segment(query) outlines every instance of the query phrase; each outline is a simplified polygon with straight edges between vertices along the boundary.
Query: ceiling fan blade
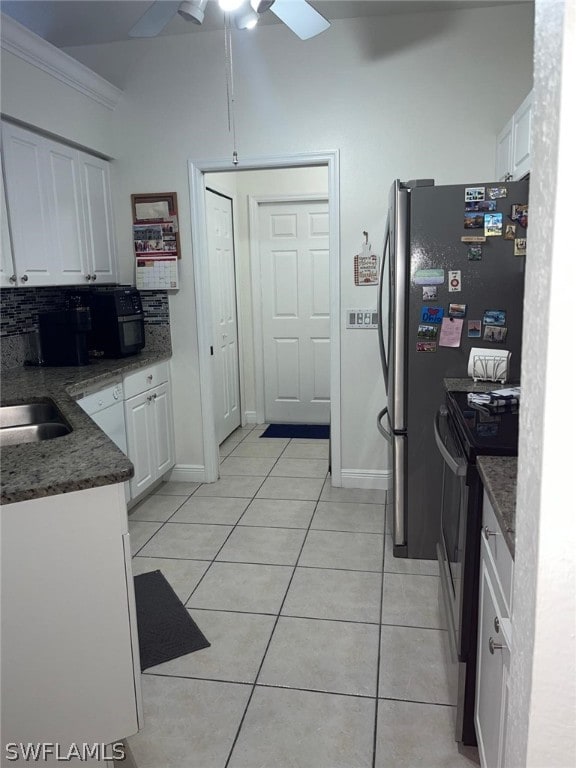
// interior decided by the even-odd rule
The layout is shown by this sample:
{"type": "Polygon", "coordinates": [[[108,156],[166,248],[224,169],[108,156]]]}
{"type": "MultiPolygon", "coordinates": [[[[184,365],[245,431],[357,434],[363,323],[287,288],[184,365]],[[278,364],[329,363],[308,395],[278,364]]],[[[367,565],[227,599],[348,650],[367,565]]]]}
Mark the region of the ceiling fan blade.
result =
{"type": "Polygon", "coordinates": [[[326,30],[331,24],[324,17],[304,0],[275,0],[270,9],[273,13],[291,29],[300,39],[305,40],[315,36],[326,30]]]}
{"type": "Polygon", "coordinates": [[[179,0],[174,1],[168,0],[156,0],[147,10],[130,30],[128,34],[131,37],[141,37],[145,38],[154,37],[160,33],[167,25],[176,13],[180,4],[179,0]]]}

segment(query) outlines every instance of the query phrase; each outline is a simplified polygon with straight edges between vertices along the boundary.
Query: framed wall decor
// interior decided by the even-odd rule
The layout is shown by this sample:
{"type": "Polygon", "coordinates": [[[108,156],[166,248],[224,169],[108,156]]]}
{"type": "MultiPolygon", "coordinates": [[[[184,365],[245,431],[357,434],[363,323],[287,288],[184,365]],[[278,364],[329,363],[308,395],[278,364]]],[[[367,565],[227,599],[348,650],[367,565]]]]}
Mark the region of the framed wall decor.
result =
{"type": "Polygon", "coordinates": [[[181,258],[178,218],[177,192],[159,193],[131,194],[132,209],[134,253],[136,257],[146,256],[153,257],[169,256],[181,258]]]}

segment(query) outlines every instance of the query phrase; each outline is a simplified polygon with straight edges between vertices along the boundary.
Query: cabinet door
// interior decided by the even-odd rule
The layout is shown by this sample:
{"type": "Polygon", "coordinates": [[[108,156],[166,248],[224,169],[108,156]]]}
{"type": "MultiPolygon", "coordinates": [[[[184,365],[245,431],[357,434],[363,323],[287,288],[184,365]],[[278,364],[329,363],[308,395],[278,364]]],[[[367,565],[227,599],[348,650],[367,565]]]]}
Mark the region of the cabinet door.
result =
{"type": "Polygon", "coordinates": [[[170,388],[168,383],[164,383],[158,387],[153,391],[154,416],[156,439],[156,477],[160,477],[174,465],[174,445],[173,422],[172,408],[170,388]]]}
{"type": "Polygon", "coordinates": [[[49,209],[51,233],[53,273],[55,284],[64,285],[77,285],[87,280],[88,270],[84,259],[86,251],[80,180],[79,176],[78,151],[56,142],[46,141],[45,145],[47,169],[47,178],[46,191],[49,209]]]}
{"type": "Polygon", "coordinates": [[[496,155],[496,179],[502,181],[507,181],[511,179],[512,167],[512,152],[513,130],[513,120],[511,118],[497,138],[496,155]]]}
{"type": "Polygon", "coordinates": [[[502,627],[502,614],[496,594],[496,589],[484,553],[481,560],[480,587],[478,651],[475,722],[481,765],[485,768],[500,768],[503,763],[503,745],[508,683],[506,670],[508,650],[502,627]]]}
{"type": "Polygon", "coordinates": [[[117,263],[115,239],[112,210],[109,162],[83,153],[79,153],[86,234],[86,246],[88,269],[92,283],[109,283],[117,281],[117,263]]]}
{"type": "Polygon", "coordinates": [[[10,234],[5,195],[5,187],[2,157],[0,154],[0,226],[1,230],[0,255],[0,287],[11,287],[15,285],[16,281],[16,277],[12,249],[12,244],[10,234]]]}
{"type": "Polygon", "coordinates": [[[53,285],[57,283],[52,257],[53,248],[51,238],[49,199],[47,192],[47,183],[46,140],[33,133],[4,122],[2,126],[2,142],[8,211],[10,218],[14,261],[16,268],[16,284],[22,286],[32,286],[53,285]]]}
{"type": "Polygon", "coordinates": [[[134,466],[134,476],[130,481],[131,496],[133,500],[155,481],[157,475],[155,470],[156,464],[154,444],[155,438],[155,432],[153,400],[148,391],[125,401],[125,413],[128,449],[128,455],[134,466]]]}
{"type": "Polygon", "coordinates": [[[532,94],[530,93],[519,107],[514,116],[513,156],[512,161],[512,171],[515,179],[521,178],[530,172],[531,162],[530,152],[531,132],[532,94]]]}

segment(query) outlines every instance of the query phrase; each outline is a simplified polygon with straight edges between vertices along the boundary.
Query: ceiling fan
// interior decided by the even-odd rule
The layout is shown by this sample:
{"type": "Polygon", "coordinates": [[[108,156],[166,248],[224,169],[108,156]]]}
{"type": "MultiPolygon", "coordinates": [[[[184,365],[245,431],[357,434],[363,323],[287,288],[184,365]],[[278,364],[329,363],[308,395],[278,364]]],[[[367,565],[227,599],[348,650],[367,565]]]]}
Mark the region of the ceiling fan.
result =
{"type": "MultiPolygon", "coordinates": [[[[319,34],[329,27],[330,23],[305,0],[218,0],[219,7],[231,16],[236,27],[240,29],[251,28],[255,26],[260,15],[270,10],[303,41],[319,34]]],[[[177,12],[182,18],[197,24],[202,24],[205,10],[208,0],[175,0],[155,0],[129,32],[129,37],[153,37],[160,34],[177,12]]]]}

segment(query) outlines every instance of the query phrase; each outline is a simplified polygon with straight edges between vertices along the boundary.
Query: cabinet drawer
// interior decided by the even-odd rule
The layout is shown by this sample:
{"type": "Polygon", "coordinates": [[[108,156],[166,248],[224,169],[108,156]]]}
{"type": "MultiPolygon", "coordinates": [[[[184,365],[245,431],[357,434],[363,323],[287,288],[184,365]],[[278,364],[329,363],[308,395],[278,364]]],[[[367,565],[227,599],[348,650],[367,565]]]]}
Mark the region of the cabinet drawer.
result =
{"type": "Polygon", "coordinates": [[[135,396],[169,380],[169,366],[168,362],[162,362],[136,371],[124,377],[124,395],[125,399],[135,396]]]}
{"type": "Polygon", "coordinates": [[[482,534],[487,551],[492,560],[496,576],[502,589],[502,593],[509,616],[511,611],[513,575],[513,559],[505,540],[492,505],[485,491],[484,493],[482,534]]]}

